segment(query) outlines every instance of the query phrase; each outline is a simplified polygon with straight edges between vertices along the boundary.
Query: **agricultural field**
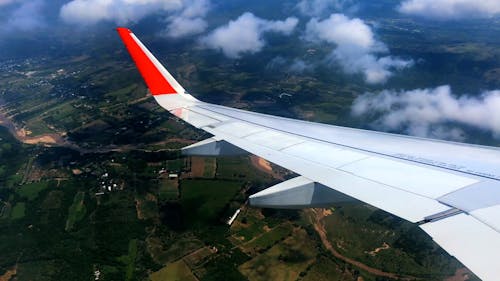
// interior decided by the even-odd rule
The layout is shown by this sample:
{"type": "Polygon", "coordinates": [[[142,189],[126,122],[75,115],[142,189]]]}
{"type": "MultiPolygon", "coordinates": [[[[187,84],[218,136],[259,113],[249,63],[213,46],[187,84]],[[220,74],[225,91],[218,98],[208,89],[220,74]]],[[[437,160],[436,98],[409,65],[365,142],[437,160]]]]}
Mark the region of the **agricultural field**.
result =
{"type": "Polygon", "coordinates": [[[17,188],[17,194],[22,197],[28,200],[28,201],[32,201],[37,198],[39,193],[44,190],[48,188],[51,183],[49,182],[39,182],[37,183],[32,183],[23,185],[17,188]]]}
{"type": "Polygon", "coordinates": [[[189,268],[184,261],[180,260],[180,261],[173,263],[169,264],[164,268],[150,275],[150,281],[162,281],[166,280],[179,281],[197,281],[198,279],[194,276],[189,268]]]}
{"type": "MultiPolygon", "coordinates": [[[[306,270],[308,266],[314,262],[316,255],[315,242],[309,238],[304,229],[294,229],[289,237],[271,247],[272,244],[268,245],[269,249],[260,255],[241,265],[238,269],[250,280],[297,280],[300,274],[306,270]]],[[[271,239],[270,243],[275,243],[271,239]]]]}
{"type": "MultiPolygon", "coordinates": [[[[470,275],[470,281],[478,280],[416,227],[384,212],[360,203],[328,209],[302,210],[276,210],[252,208],[246,205],[247,196],[292,176],[291,172],[253,156],[223,157],[184,157],[178,149],[211,136],[178,119],[159,106],[148,92],[130,58],[113,32],[89,28],[82,37],[74,36],[74,30],[58,30],[17,39],[11,49],[0,48],[0,241],[0,280],[97,280],[196,280],[204,281],[241,280],[345,280],[372,281],[397,279],[443,281],[459,269],[470,275]],[[231,226],[226,223],[238,208],[241,212],[231,226]],[[50,40],[41,42],[43,34],[50,34],[50,40]]],[[[482,91],[500,88],[499,37],[487,35],[498,31],[498,25],[486,25],[481,21],[473,22],[469,29],[453,24],[400,20],[388,6],[395,1],[362,1],[366,6],[355,14],[376,26],[377,39],[385,43],[393,56],[413,60],[413,66],[391,77],[384,85],[367,84],[361,75],[348,74],[324,61],[333,48],[325,45],[313,47],[302,43],[301,31],[286,40],[280,35],[267,34],[262,53],[230,59],[187,40],[170,40],[166,45],[159,29],[152,28],[151,19],[136,25],[138,33],[185,88],[199,100],[270,114],[332,124],[374,129],[374,115],[356,119],[351,113],[352,102],[360,95],[390,89],[401,91],[451,84],[454,94],[479,99],[482,91]],[[293,71],[275,61],[292,62],[294,57],[310,61],[302,71],[293,71]],[[465,40],[472,33],[474,40],[465,40]]],[[[251,7],[257,16],[270,20],[287,14],[297,3],[286,1],[237,1],[226,5],[220,15],[211,19],[211,26],[233,19],[251,7]]],[[[464,126],[464,141],[500,146],[498,137],[484,130],[464,126]]]]}
{"type": "Polygon", "coordinates": [[[236,180],[247,181],[252,181],[257,183],[261,183],[272,180],[272,176],[259,170],[255,169],[250,169],[251,163],[250,158],[246,156],[240,157],[225,157],[217,159],[217,166],[216,177],[222,179],[236,180]]]}
{"type": "Polygon", "coordinates": [[[236,194],[241,188],[241,183],[236,181],[198,180],[184,180],[181,184],[181,196],[180,201],[185,215],[184,219],[187,224],[192,226],[200,224],[203,225],[209,225],[218,221],[222,212],[228,203],[236,194]]]}
{"type": "MultiPolygon", "coordinates": [[[[374,280],[378,277],[336,257],[328,251],[314,228],[314,222],[300,211],[282,211],[250,208],[244,205],[247,192],[276,183],[275,174],[256,168],[249,157],[199,158],[198,163],[203,163],[203,169],[193,174],[193,161],[182,157],[175,151],[152,152],[137,150],[86,154],[85,158],[70,149],[61,150],[37,146],[25,148],[37,157],[24,158],[8,176],[20,178],[15,185],[0,189],[2,199],[0,223],[1,238],[14,242],[0,245],[0,274],[12,274],[13,265],[17,263],[15,275],[20,280],[30,280],[37,274],[43,274],[43,280],[65,279],[86,280],[98,272],[100,280],[136,280],[169,278],[175,280],[322,280],[329,277],[345,280],[361,276],[367,281],[374,280]],[[20,183],[40,169],[52,170],[41,181],[20,183]],[[242,211],[231,227],[226,224],[227,218],[239,207],[242,211]],[[160,169],[172,170],[179,174],[178,179],[169,179],[163,174],[158,174],[160,169]]],[[[372,267],[392,272],[422,276],[424,272],[435,272],[435,276],[450,276],[459,265],[454,263],[443,253],[432,250],[418,251],[408,248],[416,242],[413,232],[386,215],[363,205],[339,207],[322,219],[330,243],[342,254],[372,267]],[[401,258],[401,270],[394,268],[390,262],[401,258]],[[447,273],[438,275],[445,268],[447,273]]],[[[11,138],[12,146],[17,142],[11,138]]]]}
{"type": "Polygon", "coordinates": [[[304,278],[300,280],[307,281],[330,281],[349,280],[353,280],[354,276],[345,268],[340,266],[334,261],[330,258],[324,256],[320,256],[310,268],[304,278]]]}
{"type": "Polygon", "coordinates": [[[24,202],[17,202],[12,209],[10,214],[10,218],[11,220],[15,220],[23,218],[25,216],[26,208],[26,203],[24,202]]]}
{"type": "Polygon", "coordinates": [[[77,223],[83,219],[86,213],[86,207],[84,201],[85,197],[85,193],[81,191],[79,191],[74,197],[73,202],[68,211],[68,218],[67,218],[65,230],[69,231],[73,230],[76,223],[77,223]]]}
{"type": "Polygon", "coordinates": [[[166,179],[162,178],[161,180],[160,178],[158,197],[159,195],[159,200],[164,201],[168,201],[177,200],[179,197],[179,184],[177,179],[166,179]]]}
{"type": "Polygon", "coordinates": [[[279,225],[272,229],[263,228],[263,234],[259,235],[250,241],[240,246],[243,252],[250,254],[260,253],[271,247],[281,240],[283,240],[287,237],[292,234],[292,230],[293,230],[292,226],[288,223],[284,223],[283,225],[279,225]]]}

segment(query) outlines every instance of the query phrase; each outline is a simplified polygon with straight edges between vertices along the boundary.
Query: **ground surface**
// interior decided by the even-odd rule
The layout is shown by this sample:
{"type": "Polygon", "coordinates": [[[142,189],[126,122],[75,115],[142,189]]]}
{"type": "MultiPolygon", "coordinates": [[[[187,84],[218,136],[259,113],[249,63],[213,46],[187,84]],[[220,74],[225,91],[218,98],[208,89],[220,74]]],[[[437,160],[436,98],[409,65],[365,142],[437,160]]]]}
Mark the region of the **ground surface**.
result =
{"type": "MultiPolygon", "coordinates": [[[[256,156],[210,158],[181,156],[179,149],[209,136],[183,123],[158,106],[147,90],[115,34],[95,28],[86,30],[83,36],[67,36],[67,30],[51,30],[50,37],[22,36],[0,46],[0,229],[0,280],[143,280],[374,280],[478,280],[458,262],[441,249],[420,229],[386,213],[361,203],[324,209],[293,211],[248,208],[245,203],[249,195],[294,175],[256,156]],[[230,227],[225,223],[238,208],[242,211],[230,227]]],[[[415,89],[450,84],[455,93],[479,97],[481,90],[500,88],[499,36],[488,36],[489,32],[498,32],[499,25],[480,20],[464,25],[404,19],[394,14],[394,1],[359,1],[368,6],[353,13],[373,25],[378,38],[390,48],[391,54],[414,59],[416,65],[393,76],[383,85],[370,85],[359,75],[346,74],[340,67],[325,64],[323,56],[331,52],[331,47],[303,45],[299,31],[288,39],[270,35],[262,39],[269,44],[262,52],[231,60],[211,50],[202,49],[192,40],[165,40],[152,22],[136,24],[137,32],[186,89],[204,101],[267,113],[327,123],[367,128],[376,116],[358,119],[351,115],[351,103],[359,95],[384,89],[415,89]],[[277,57],[288,61],[299,58],[319,63],[319,67],[299,72],[271,65],[277,57]],[[283,98],[284,91],[292,96],[283,98]]],[[[248,9],[265,19],[283,18],[296,12],[292,1],[235,1],[209,22],[212,27],[235,18],[248,9]]],[[[469,142],[499,146],[498,138],[483,130],[464,127],[469,142]]]]}

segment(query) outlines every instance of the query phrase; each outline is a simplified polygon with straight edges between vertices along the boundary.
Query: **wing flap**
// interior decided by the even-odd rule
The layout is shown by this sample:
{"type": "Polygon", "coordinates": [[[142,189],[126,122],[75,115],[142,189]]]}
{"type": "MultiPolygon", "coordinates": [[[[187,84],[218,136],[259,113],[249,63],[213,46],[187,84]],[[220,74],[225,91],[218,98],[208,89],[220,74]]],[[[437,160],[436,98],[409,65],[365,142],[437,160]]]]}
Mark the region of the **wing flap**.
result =
{"type": "Polygon", "coordinates": [[[375,181],[391,186],[431,198],[435,199],[446,194],[478,182],[478,180],[454,174],[404,163],[380,157],[371,157],[344,166],[340,168],[341,170],[375,181]],[[396,170],[399,175],[394,175],[396,170]]]}
{"type": "Polygon", "coordinates": [[[344,194],[357,199],[394,214],[412,222],[417,222],[422,220],[426,217],[448,210],[448,206],[441,204],[435,200],[424,197],[417,194],[398,189],[339,170],[322,165],[311,161],[306,158],[300,158],[285,153],[281,151],[269,148],[242,138],[232,136],[226,133],[221,132],[214,128],[204,127],[206,131],[222,139],[251,153],[264,158],[278,165],[286,168],[296,173],[304,176],[314,181],[334,189],[344,194]]]}
{"type": "MultiPolygon", "coordinates": [[[[470,214],[476,218],[480,221],[486,224],[500,233],[500,205],[496,205],[494,206],[488,207],[472,211],[470,214]]],[[[500,252],[500,247],[499,250],[500,252]]]]}
{"type": "Polygon", "coordinates": [[[497,265],[500,258],[500,233],[499,233],[470,215],[460,214],[437,221],[421,225],[421,228],[425,231],[442,247],[449,253],[454,256],[463,263],[479,277],[484,280],[498,280],[500,273],[500,267],[497,265]]]}

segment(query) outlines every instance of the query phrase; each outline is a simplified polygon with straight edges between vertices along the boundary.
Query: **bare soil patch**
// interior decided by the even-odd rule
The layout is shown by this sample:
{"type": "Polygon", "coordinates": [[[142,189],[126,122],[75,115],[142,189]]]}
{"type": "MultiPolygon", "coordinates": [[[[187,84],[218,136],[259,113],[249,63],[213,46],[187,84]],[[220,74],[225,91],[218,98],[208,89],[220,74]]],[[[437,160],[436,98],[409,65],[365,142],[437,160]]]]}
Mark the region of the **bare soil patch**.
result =
{"type": "Polygon", "coordinates": [[[203,177],[205,168],[205,162],[204,158],[200,157],[191,157],[191,171],[192,177],[203,177]]]}
{"type": "Polygon", "coordinates": [[[0,281],[10,281],[17,273],[17,267],[13,267],[13,268],[7,271],[2,275],[0,277],[0,281]]]}

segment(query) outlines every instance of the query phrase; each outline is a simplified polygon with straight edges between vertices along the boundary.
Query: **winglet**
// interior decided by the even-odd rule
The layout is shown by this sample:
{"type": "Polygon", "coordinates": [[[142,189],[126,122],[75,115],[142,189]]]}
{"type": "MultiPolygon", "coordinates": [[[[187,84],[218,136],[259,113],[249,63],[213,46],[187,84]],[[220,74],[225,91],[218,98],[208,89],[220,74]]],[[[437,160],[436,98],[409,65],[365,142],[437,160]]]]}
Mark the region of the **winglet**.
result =
{"type": "Polygon", "coordinates": [[[153,95],[174,94],[184,94],[185,90],[181,86],[163,66],[128,28],[118,27],[117,31],[131,56],[150,91],[153,95]]]}

